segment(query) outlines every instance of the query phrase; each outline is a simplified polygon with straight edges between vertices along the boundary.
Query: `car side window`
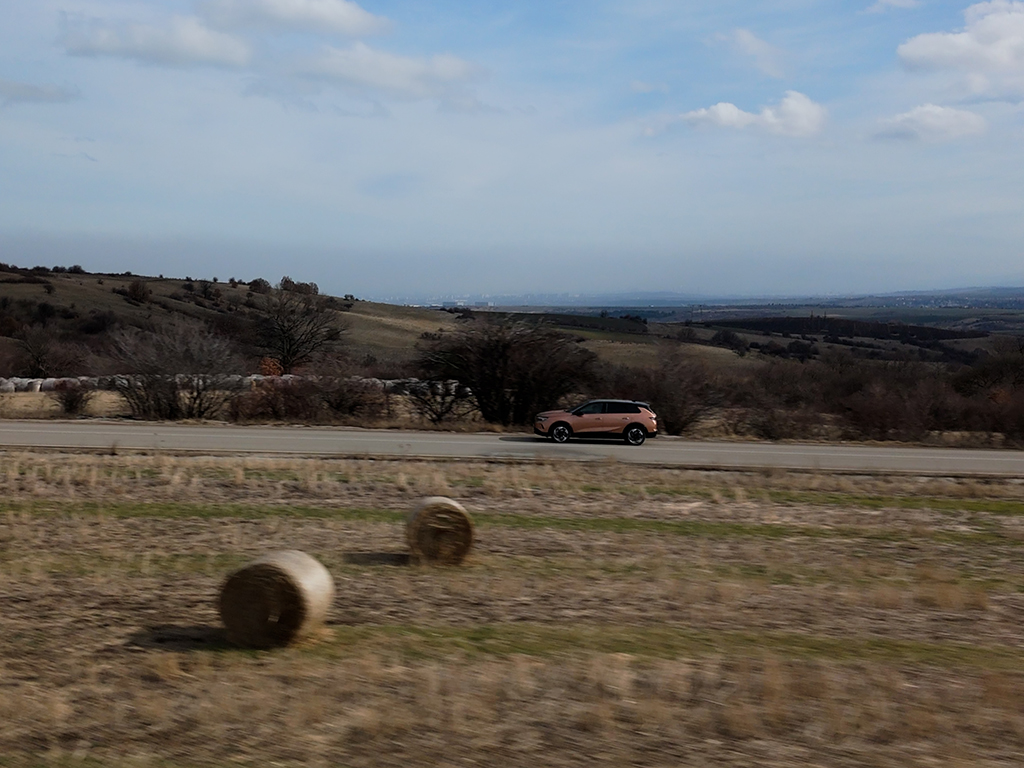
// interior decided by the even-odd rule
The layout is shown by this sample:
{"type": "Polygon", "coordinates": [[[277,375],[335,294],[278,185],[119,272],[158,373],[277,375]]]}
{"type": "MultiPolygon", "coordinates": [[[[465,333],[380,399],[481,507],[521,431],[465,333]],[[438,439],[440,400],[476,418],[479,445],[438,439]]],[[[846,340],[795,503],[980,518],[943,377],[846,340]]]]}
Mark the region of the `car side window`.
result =
{"type": "Polygon", "coordinates": [[[638,405],[627,403],[607,403],[607,413],[624,414],[640,414],[640,409],[638,405]]]}
{"type": "Polygon", "coordinates": [[[588,415],[604,413],[604,403],[597,402],[599,403],[590,403],[583,406],[576,411],[576,415],[588,415]]]}

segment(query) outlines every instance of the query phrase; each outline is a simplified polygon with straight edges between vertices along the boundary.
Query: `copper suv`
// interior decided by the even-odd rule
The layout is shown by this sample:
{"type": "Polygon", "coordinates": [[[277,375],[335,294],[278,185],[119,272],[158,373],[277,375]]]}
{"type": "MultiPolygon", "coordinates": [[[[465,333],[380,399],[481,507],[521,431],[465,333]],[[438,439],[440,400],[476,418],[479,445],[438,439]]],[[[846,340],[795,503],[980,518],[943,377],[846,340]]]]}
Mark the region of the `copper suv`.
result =
{"type": "Polygon", "coordinates": [[[649,405],[645,402],[622,400],[592,400],[570,410],[555,410],[542,412],[535,417],[534,433],[560,443],[567,442],[572,436],[589,437],[614,437],[624,439],[629,445],[642,445],[647,437],[657,437],[657,417],[649,405]]]}

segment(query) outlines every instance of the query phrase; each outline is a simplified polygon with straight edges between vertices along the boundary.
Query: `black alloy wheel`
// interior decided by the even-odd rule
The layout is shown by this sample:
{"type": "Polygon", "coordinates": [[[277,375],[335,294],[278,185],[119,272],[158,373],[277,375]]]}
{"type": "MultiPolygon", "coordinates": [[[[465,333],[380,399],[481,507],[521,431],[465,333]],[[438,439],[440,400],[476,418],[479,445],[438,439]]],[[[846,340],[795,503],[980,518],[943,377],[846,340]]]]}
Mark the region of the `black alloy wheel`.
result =
{"type": "Polygon", "coordinates": [[[568,425],[561,423],[552,426],[550,430],[550,436],[553,441],[557,443],[565,443],[571,438],[571,430],[568,425]]]}
{"type": "Polygon", "coordinates": [[[647,435],[645,428],[641,425],[637,424],[631,424],[624,432],[624,439],[627,444],[635,446],[641,445],[645,442],[647,435]]]}

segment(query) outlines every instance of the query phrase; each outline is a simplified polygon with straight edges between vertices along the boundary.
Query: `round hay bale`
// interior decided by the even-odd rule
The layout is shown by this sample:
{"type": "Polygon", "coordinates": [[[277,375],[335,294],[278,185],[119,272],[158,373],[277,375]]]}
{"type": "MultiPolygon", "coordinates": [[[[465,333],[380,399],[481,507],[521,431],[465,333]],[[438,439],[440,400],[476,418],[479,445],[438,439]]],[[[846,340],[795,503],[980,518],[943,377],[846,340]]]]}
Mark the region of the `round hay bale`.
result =
{"type": "Polygon", "coordinates": [[[444,497],[429,497],[423,499],[409,514],[407,520],[407,539],[413,558],[420,561],[451,565],[459,565],[471,549],[473,538],[473,523],[465,508],[454,500],[444,497]]]}
{"type": "Polygon", "coordinates": [[[226,627],[228,640],[238,645],[261,649],[284,646],[311,635],[323,624],[334,595],[334,582],[328,570],[314,558],[300,551],[288,550],[264,555],[229,576],[221,590],[219,602],[220,615],[226,627]]]}

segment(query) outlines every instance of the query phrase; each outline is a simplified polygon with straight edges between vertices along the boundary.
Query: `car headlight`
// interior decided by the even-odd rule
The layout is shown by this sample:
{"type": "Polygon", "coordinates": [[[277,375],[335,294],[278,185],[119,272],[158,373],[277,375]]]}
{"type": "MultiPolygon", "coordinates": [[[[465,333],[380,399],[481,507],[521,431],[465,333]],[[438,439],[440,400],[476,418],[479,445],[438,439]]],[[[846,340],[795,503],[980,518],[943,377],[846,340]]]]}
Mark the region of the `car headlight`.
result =
{"type": "Polygon", "coordinates": [[[542,422],[547,421],[549,417],[545,416],[541,416],[539,415],[534,418],[538,422],[542,422]]]}

